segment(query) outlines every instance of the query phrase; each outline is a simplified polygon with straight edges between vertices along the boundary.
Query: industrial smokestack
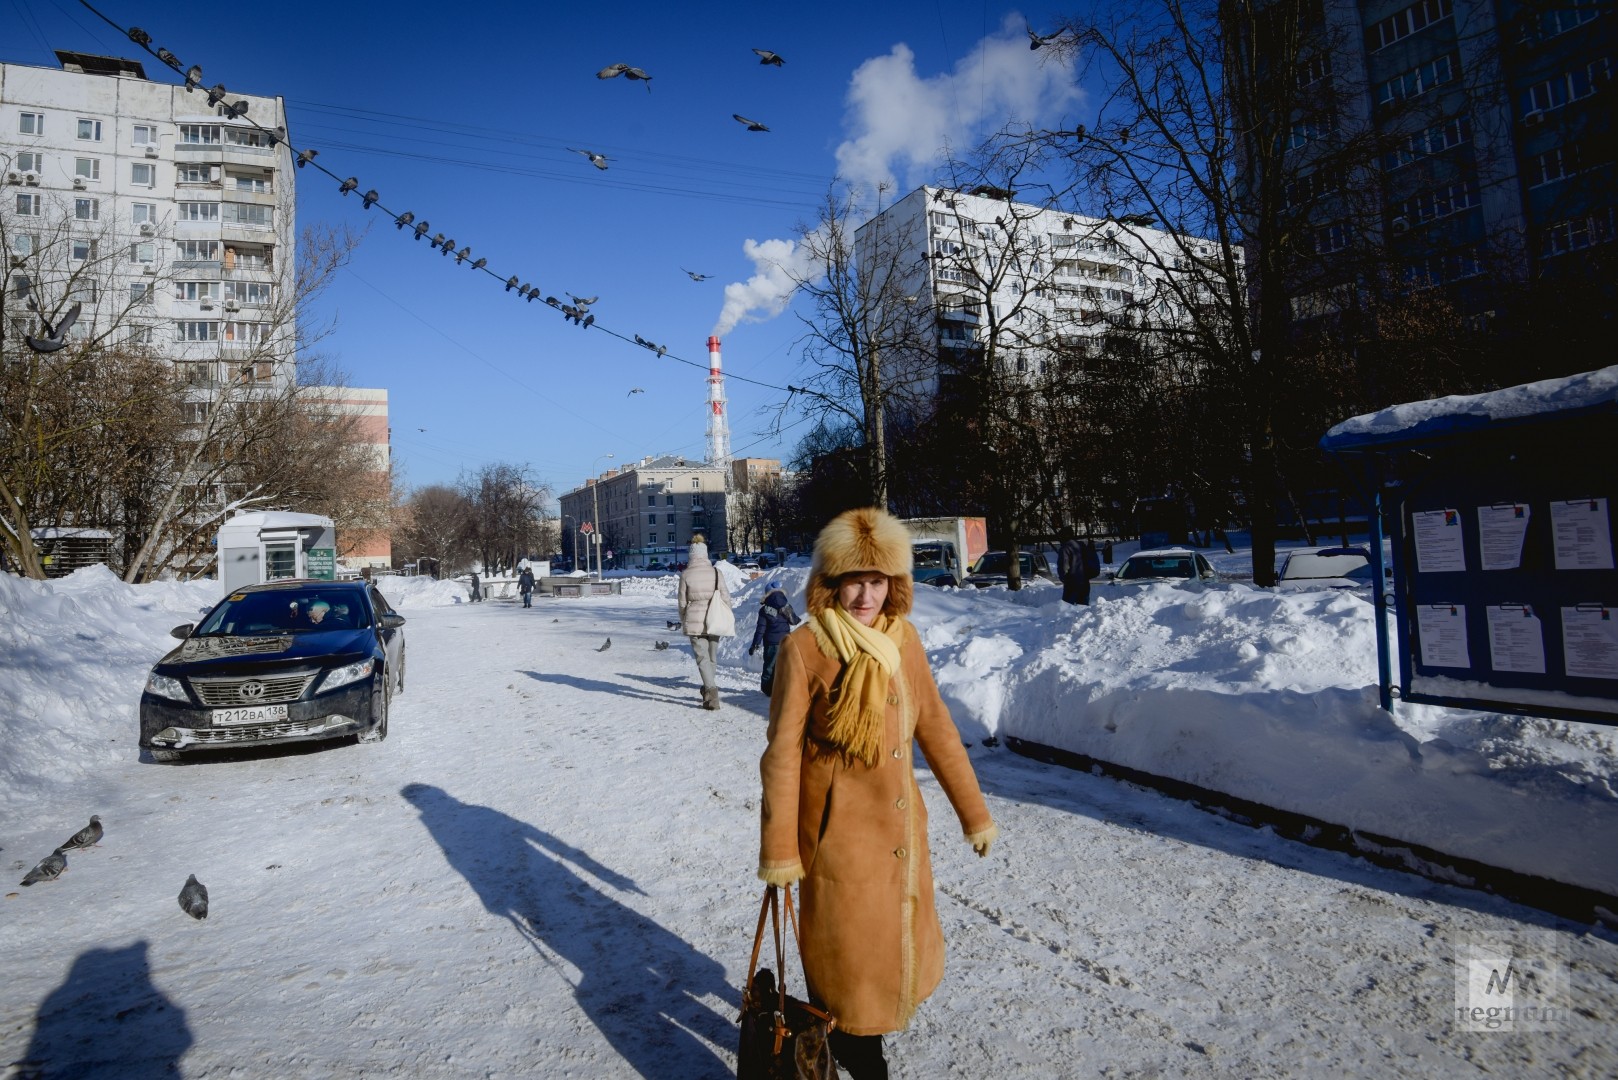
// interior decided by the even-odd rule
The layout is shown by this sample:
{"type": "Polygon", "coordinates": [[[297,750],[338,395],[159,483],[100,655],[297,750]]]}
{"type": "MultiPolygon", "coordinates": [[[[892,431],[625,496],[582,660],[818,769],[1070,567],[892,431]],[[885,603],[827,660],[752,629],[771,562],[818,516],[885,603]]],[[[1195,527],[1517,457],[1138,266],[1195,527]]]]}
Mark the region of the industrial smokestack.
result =
{"type": "Polygon", "coordinates": [[[707,342],[710,361],[708,388],[707,458],[709,464],[728,465],[730,458],[730,436],[723,381],[720,342],[718,336],[710,336],[707,342]]]}

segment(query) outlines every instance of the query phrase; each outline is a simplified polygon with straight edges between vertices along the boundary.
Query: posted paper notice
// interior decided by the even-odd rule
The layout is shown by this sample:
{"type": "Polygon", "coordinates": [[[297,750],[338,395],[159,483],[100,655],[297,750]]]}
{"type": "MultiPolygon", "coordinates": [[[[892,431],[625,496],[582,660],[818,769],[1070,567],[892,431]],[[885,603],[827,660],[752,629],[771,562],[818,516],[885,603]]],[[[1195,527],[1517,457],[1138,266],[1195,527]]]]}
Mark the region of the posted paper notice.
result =
{"type": "Polygon", "coordinates": [[[1604,603],[1561,608],[1566,674],[1571,677],[1618,679],[1618,619],[1613,619],[1613,609],[1604,603]]]}
{"type": "Polygon", "coordinates": [[[1556,570],[1614,569],[1614,560],[1606,497],[1571,500],[1555,500],[1550,504],[1553,529],[1555,566],[1556,570]]]}
{"type": "Polygon", "coordinates": [[[1428,667],[1443,667],[1467,669],[1471,668],[1466,633],[1466,610],[1464,605],[1440,604],[1423,604],[1417,606],[1416,613],[1422,665],[1428,667]]]}
{"type": "Polygon", "coordinates": [[[1418,573],[1436,573],[1466,570],[1460,513],[1453,509],[1429,511],[1418,511],[1412,514],[1418,573]]]}
{"type": "Polygon", "coordinates": [[[1481,564],[1484,571],[1514,569],[1520,567],[1523,544],[1531,514],[1529,507],[1521,504],[1478,507],[1481,564]]]}
{"type": "Polygon", "coordinates": [[[1543,674],[1545,670],[1544,648],[1541,622],[1528,605],[1520,604],[1489,605],[1486,610],[1490,641],[1491,665],[1493,670],[1543,674]]]}

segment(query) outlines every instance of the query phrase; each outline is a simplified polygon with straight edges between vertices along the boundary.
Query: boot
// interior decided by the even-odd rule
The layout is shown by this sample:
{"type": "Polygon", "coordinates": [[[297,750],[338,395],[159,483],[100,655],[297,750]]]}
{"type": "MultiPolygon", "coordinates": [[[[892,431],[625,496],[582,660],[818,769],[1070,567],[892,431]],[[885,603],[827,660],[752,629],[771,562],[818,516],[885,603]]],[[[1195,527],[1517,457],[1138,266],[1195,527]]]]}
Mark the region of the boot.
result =
{"type": "Polygon", "coordinates": [[[709,710],[718,710],[720,707],[719,694],[716,687],[704,687],[702,691],[702,708],[709,710]]]}

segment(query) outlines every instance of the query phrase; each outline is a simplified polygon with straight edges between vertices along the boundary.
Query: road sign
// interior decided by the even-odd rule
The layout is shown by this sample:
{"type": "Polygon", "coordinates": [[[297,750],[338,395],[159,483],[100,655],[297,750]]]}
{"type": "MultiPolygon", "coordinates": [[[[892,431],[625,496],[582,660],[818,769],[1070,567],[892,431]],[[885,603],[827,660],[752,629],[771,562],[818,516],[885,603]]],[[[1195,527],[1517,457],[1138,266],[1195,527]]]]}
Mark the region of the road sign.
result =
{"type": "Polygon", "coordinates": [[[592,533],[594,530],[594,525],[590,522],[582,522],[579,527],[580,531],[586,534],[592,533]]]}

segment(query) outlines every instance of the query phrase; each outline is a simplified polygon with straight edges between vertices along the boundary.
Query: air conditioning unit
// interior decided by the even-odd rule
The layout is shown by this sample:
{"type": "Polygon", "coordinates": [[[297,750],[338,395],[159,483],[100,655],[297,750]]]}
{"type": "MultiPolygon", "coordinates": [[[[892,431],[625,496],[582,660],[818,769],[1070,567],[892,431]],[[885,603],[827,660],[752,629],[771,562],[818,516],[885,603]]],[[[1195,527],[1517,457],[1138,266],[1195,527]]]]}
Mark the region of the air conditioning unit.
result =
{"type": "Polygon", "coordinates": [[[148,275],[155,275],[157,271],[155,264],[144,264],[142,268],[142,273],[148,275]]]}
{"type": "Polygon", "coordinates": [[[1390,231],[1395,235],[1402,235],[1409,232],[1411,226],[1409,221],[1405,217],[1399,216],[1392,219],[1390,223],[1390,231]]]}
{"type": "Polygon", "coordinates": [[[199,307],[203,310],[211,310],[214,306],[213,301],[208,298],[202,298],[199,302],[199,307]]]}
{"type": "Polygon", "coordinates": [[[1543,123],[1544,119],[1544,115],[1542,111],[1536,110],[1525,115],[1522,122],[1525,127],[1536,127],[1543,123]]]}
{"type": "Polygon", "coordinates": [[[12,254],[10,258],[11,266],[15,268],[26,266],[26,257],[18,254],[12,254]]]}
{"type": "Polygon", "coordinates": [[[21,182],[23,175],[16,171],[11,171],[7,173],[6,178],[8,183],[16,184],[21,182]]]}
{"type": "Polygon", "coordinates": [[[139,224],[139,233],[143,236],[152,236],[155,232],[155,228],[153,224],[149,222],[139,224]]]}
{"type": "Polygon", "coordinates": [[[147,145],[144,150],[145,157],[150,158],[157,158],[159,155],[158,147],[151,145],[147,145]]]}
{"type": "Polygon", "coordinates": [[[73,187],[78,190],[84,190],[87,185],[85,178],[81,177],[75,177],[73,180],[73,187]]]}
{"type": "Polygon", "coordinates": [[[235,312],[233,311],[238,311],[240,306],[238,300],[231,298],[227,298],[223,304],[225,310],[235,312]]]}
{"type": "Polygon", "coordinates": [[[23,184],[30,186],[38,186],[40,182],[38,174],[33,172],[23,173],[23,184]]]}

